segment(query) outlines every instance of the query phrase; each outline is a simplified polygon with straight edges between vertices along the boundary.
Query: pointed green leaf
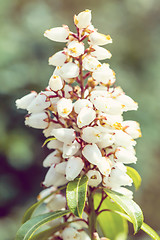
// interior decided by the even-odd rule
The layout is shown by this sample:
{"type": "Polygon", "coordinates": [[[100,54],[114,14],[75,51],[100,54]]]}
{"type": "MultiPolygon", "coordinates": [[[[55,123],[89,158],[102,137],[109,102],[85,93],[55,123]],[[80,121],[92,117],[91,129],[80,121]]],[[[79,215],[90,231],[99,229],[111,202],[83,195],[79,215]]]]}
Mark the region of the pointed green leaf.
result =
{"type": "Polygon", "coordinates": [[[61,190],[65,188],[65,186],[64,186],[60,188],[50,194],[34,204],[29,208],[27,210],[24,215],[22,220],[22,224],[29,220],[31,217],[36,208],[41,204],[49,197],[55,193],[56,193],[61,190]]]}
{"type": "Polygon", "coordinates": [[[14,240],[28,240],[32,239],[33,234],[42,226],[48,222],[49,222],[55,219],[63,216],[71,212],[68,210],[64,210],[66,211],[58,211],[50,213],[43,214],[30,219],[21,226],[16,235],[16,239],[14,240]]]}
{"type": "MultiPolygon", "coordinates": [[[[152,239],[156,240],[160,240],[160,238],[158,234],[148,225],[145,223],[143,223],[141,227],[141,231],[142,230],[149,235],[152,239]]],[[[121,216],[131,222],[132,222],[131,218],[127,215],[126,214],[121,212],[122,211],[115,211],[115,213],[119,214],[121,216]]]]}
{"type": "Polygon", "coordinates": [[[68,206],[71,211],[75,216],[82,217],[82,215],[84,208],[86,199],[87,189],[88,177],[84,175],[85,176],[78,177],[73,181],[69,182],[67,186],[66,193],[67,202],[68,206]]]}
{"type": "Polygon", "coordinates": [[[51,137],[51,138],[46,139],[42,146],[43,148],[49,141],[56,140],[56,138],[55,137],[51,137]]]}
{"type": "Polygon", "coordinates": [[[130,175],[128,176],[132,178],[134,185],[136,189],[137,191],[139,187],[140,187],[141,183],[141,176],[139,174],[134,168],[127,166],[127,174],[130,175]]]}
{"type": "MultiPolygon", "coordinates": [[[[125,240],[127,239],[128,231],[128,225],[127,221],[113,212],[109,211],[105,212],[103,212],[98,216],[97,220],[99,224],[104,236],[110,238],[108,239],[117,240],[125,240]]],[[[103,202],[101,206],[100,211],[104,209],[109,209],[114,210],[121,211],[121,209],[116,203],[112,202],[111,201],[109,198],[106,198],[103,202]]],[[[101,199],[101,195],[100,193],[96,193],[94,196],[94,202],[95,208],[97,208],[99,204],[101,199]]]]}
{"type": "Polygon", "coordinates": [[[51,228],[45,230],[39,233],[34,235],[31,239],[34,240],[49,240],[47,239],[55,233],[62,229],[70,223],[68,222],[65,223],[61,224],[51,228]]]}
{"type": "Polygon", "coordinates": [[[143,214],[141,209],[140,208],[134,201],[123,195],[114,191],[112,191],[108,189],[104,189],[104,190],[111,199],[115,202],[128,214],[132,221],[134,229],[134,232],[137,233],[140,229],[142,225],[143,221],[143,214]]]}

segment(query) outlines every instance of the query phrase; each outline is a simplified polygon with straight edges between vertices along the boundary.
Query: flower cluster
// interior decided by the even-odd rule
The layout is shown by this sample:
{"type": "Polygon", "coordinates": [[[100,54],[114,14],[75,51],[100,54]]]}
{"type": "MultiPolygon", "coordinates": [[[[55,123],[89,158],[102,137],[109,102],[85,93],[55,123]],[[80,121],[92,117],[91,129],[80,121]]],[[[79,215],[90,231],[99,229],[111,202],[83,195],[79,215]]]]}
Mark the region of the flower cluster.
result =
{"type": "MultiPolygon", "coordinates": [[[[91,10],[86,10],[74,16],[74,22],[78,33],[72,33],[66,25],[48,30],[43,35],[53,41],[62,42],[66,42],[66,47],[49,58],[49,64],[55,67],[46,89],[40,93],[32,92],[16,101],[17,108],[25,109],[29,112],[25,120],[25,124],[31,127],[43,130],[45,137],[51,139],[47,143],[47,148],[53,150],[43,161],[43,166],[49,169],[43,182],[44,186],[52,188],[61,186],[81,175],[87,175],[89,180],[88,185],[94,188],[100,185],[132,197],[132,192],[123,187],[132,185],[132,180],[127,174],[125,164],[136,163],[137,159],[135,155],[134,147],[136,144],[135,139],[141,136],[140,128],[138,123],[132,120],[124,121],[122,115],[124,111],[137,110],[138,106],[134,100],[125,94],[123,90],[119,87],[113,86],[116,80],[115,73],[110,67],[108,63],[101,63],[100,60],[108,59],[112,56],[110,52],[101,46],[112,43],[111,36],[99,33],[94,27],[91,22],[91,10]]],[[[65,240],[70,239],[88,239],[90,238],[81,237],[79,232],[70,226],[62,232],[61,238],[65,240]]],[[[57,202],[60,209],[65,207],[65,199],[56,194],[46,204],[49,212],[54,210],[55,202],[57,202]]]]}

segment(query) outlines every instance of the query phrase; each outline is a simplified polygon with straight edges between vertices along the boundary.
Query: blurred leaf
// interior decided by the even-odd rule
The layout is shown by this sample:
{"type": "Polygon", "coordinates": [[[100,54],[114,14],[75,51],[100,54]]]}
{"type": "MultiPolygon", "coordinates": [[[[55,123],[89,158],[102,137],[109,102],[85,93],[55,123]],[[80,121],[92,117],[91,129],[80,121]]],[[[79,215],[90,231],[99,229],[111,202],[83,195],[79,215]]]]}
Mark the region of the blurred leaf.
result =
{"type": "Polygon", "coordinates": [[[84,175],[84,176],[77,177],[75,180],[68,183],[66,193],[67,202],[68,206],[71,211],[75,216],[82,217],[83,210],[85,205],[87,190],[88,177],[84,175]]]}
{"type": "MultiPolygon", "coordinates": [[[[127,221],[120,216],[117,215],[113,212],[109,211],[105,212],[107,211],[100,213],[100,214],[97,219],[97,220],[100,226],[105,237],[107,237],[113,240],[125,240],[127,239],[128,231],[128,225],[127,221]]],[[[121,208],[114,202],[113,202],[108,198],[106,198],[103,202],[101,206],[100,211],[106,209],[110,209],[114,211],[121,211],[121,208]]],[[[94,193],[94,202],[95,208],[97,208],[101,200],[101,195],[100,193],[96,193],[95,195],[94,193]]]]}
{"type": "Polygon", "coordinates": [[[27,240],[32,239],[33,234],[42,226],[47,223],[57,218],[59,218],[71,212],[69,210],[65,210],[63,211],[58,211],[50,213],[43,214],[35,217],[29,220],[22,225],[18,231],[16,235],[16,239],[14,240],[27,240]]]}
{"type": "Polygon", "coordinates": [[[112,191],[108,189],[104,189],[104,190],[111,199],[115,202],[129,215],[132,220],[132,221],[134,228],[134,232],[137,233],[140,229],[142,225],[143,221],[143,215],[142,211],[138,205],[135,202],[124,195],[118,193],[114,191],[112,191]]]}
{"type": "Polygon", "coordinates": [[[134,168],[127,166],[127,174],[130,175],[128,176],[132,178],[134,185],[136,189],[137,190],[138,190],[141,184],[141,176],[139,174],[134,168]]]}

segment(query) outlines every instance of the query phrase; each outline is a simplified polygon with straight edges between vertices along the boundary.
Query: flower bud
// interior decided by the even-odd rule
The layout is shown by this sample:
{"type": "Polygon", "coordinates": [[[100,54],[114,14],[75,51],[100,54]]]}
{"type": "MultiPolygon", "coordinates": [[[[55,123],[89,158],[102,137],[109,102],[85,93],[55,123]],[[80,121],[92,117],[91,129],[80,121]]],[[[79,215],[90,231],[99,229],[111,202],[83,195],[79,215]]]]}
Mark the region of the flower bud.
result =
{"type": "Polygon", "coordinates": [[[100,46],[110,43],[112,43],[112,40],[110,36],[109,35],[105,35],[97,32],[98,31],[96,31],[92,32],[89,36],[90,44],[93,45],[100,45],[100,46]]]}
{"type": "Polygon", "coordinates": [[[115,73],[111,70],[113,69],[110,69],[109,65],[104,63],[101,67],[97,68],[98,69],[94,71],[92,75],[93,78],[99,83],[103,84],[107,85],[105,84],[110,84],[110,85],[114,83],[115,81],[115,73]]]}
{"type": "Polygon", "coordinates": [[[34,98],[34,99],[27,108],[27,110],[31,113],[37,113],[41,112],[46,109],[50,106],[50,101],[48,101],[46,95],[42,92],[38,94],[36,98],[34,98]]]}
{"type": "Polygon", "coordinates": [[[90,143],[97,143],[99,141],[100,137],[100,131],[96,129],[93,127],[85,127],[82,131],[82,138],[85,142],[90,143]]]}
{"type": "Polygon", "coordinates": [[[123,111],[125,112],[131,110],[136,110],[138,109],[138,105],[137,102],[136,102],[130,97],[124,94],[121,95],[116,98],[117,102],[118,100],[123,106],[123,111]]]}
{"type": "Polygon", "coordinates": [[[55,168],[56,172],[57,172],[61,174],[65,175],[66,171],[67,162],[62,162],[57,164],[56,163],[55,168]]]}
{"type": "Polygon", "coordinates": [[[78,115],[77,120],[77,124],[79,128],[81,128],[90,124],[96,117],[96,113],[92,108],[84,107],[84,109],[83,107],[78,115]]]}
{"type": "Polygon", "coordinates": [[[102,156],[100,149],[98,148],[96,144],[91,144],[93,145],[87,145],[83,148],[82,153],[85,158],[92,164],[97,165],[99,162],[102,156]]]}
{"type": "Polygon", "coordinates": [[[102,178],[100,173],[98,172],[100,171],[94,170],[89,170],[86,175],[87,175],[87,176],[89,180],[88,181],[88,185],[93,187],[97,187],[102,181],[102,178]]]}
{"type": "Polygon", "coordinates": [[[121,162],[127,164],[136,163],[137,159],[133,153],[129,150],[126,149],[122,147],[118,147],[116,150],[115,154],[116,158],[117,163],[118,162],[121,162]]]}
{"type": "Polygon", "coordinates": [[[81,29],[84,28],[89,27],[87,26],[91,25],[91,10],[86,10],[82,12],[81,12],[76,16],[75,14],[74,18],[74,22],[77,27],[81,29]]]}
{"type": "Polygon", "coordinates": [[[68,46],[68,54],[73,57],[78,57],[83,54],[84,54],[84,49],[85,51],[84,46],[85,45],[81,42],[75,41],[71,41],[68,46]]]}
{"type": "Polygon", "coordinates": [[[101,64],[96,58],[89,55],[87,55],[83,60],[83,67],[84,69],[92,72],[96,70],[97,68],[101,66],[101,64]]]}
{"type": "Polygon", "coordinates": [[[77,64],[70,62],[66,63],[62,66],[62,67],[59,72],[60,76],[65,79],[65,78],[69,79],[67,78],[74,78],[78,76],[79,74],[79,69],[77,65],[77,64]]]}
{"type": "Polygon", "coordinates": [[[127,148],[131,146],[135,146],[136,144],[136,143],[132,138],[132,137],[123,131],[122,130],[119,130],[115,131],[115,136],[114,134],[115,138],[115,143],[117,146],[121,146],[122,147],[127,148]]]}
{"type": "Polygon", "coordinates": [[[55,194],[52,198],[47,204],[47,208],[51,211],[55,211],[59,210],[64,209],[66,205],[66,201],[65,197],[60,194],[55,194]]]}
{"type": "Polygon", "coordinates": [[[54,54],[54,55],[49,58],[49,65],[58,66],[62,66],[65,62],[67,58],[67,57],[64,51],[60,51],[54,54]]]}
{"type": "Polygon", "coordinates": [[[97,142],[98,147],[103,148],[109,147],[109,146],[113,145],[113,144],[115,140],[114,139],[114,135],[113,134],[105,133],[101,133],[100,136],[98,144],[97,142]]]}
{"type": "Polygon", "coordinates": [[[63,84],[62,80],[60,76],[52,75],[49,81],[49,87],[54,91],[58,91],[62,89],[63,85],[63,84]]]}
{"type": "Polygon", "coordinates": [[[102,47],[96,46],[98,45],[93,45],[92,48],[93,49],[95,50],[92,52],[91,53],[92,56],[97,58],[99,60],[110,59],[112,55],[108,50],[102,47]]]}
{"type": "Polygon", "coordinates": [[[72,156],[77,153],[81,146],[76,140],[71,144],[68,144],[64,143],[63,148],[63,158],[68,158],[72,156]]]}
{"type": "Polygon", "coordinates": [[[53,164],[55,164],[60,163],[61,159],[59,152],[57,150],[51,153],[44,159],[43,163],[43,167],[49,167],[53,164]]]}
{"type": "Polygon", "coordinates": [[[101,158],[98,163],[97,166],[100,171],[103,175],[108,176],[110,174],[111,170],[111,164],[110,160],[106,157],[101,157],[101,158]]]}
{"type": "Polygon", "coordinates": [[[63,128],[59,128],[57,129],[53,129],[51,134],[56,137],[59,141],[69,144],[73,143],[72,142],[75,138],[75,133],[74,129],[63,128]]]}
{"type": "Polygon", "coordinates": [[[82,170],[84,166],[84,164],[81,158],[77,157],[70,157],[67,163],[66,170],[66,179],[70,181],[74,180],[80,173],[82,170]]]}
{"type": "Polygon", "coordinates": [[[85,99],[78,99],[74,104],[74,109],[77,114],[79,114],[82,108],[87,107],[93,108],[93,105],[89,100],[85,99]]]}
{"type": "Polygon", "coordinates": [[[62,150],[63,144],[63,143],[56,139],[49,141],[47,145],[47,148],[50,149],[57,149],[62,150]]]}
{"type": "Polygon", "coordinates": [[[20,99],[17,99],[16,101],[16,105],[19,110],[19,108],[22,109],[27,109],[27,108],[35,98],[37,95],[38,94],[34,91],[32,91],[32,92],[26,95],[20,99]]]}
{"type": "Polygon", "coordinates": [[[57,28],[53,28],[45,31],[44,36],[53,41],[60,42],[67,42],[67,38],[69,35],[69,29],[66,27],[55,27],[57,28]]]}
{"type": "Polygon", "coordinates": [[[64,117],[66,117],[71,113],[73,106],[71,99],[62,98],[58,101],[57,105],[57,109],[59,116],[66,118],[64,117]]]}
{"type": "Polygon", "coordinates": [[[26,117],[25,121],[25,125],[27,125],[33,128],[42,129],[43,129],[47,128],[48,124],[48,116],[45,112],[41,112],[39,113],[34,113],[26,117]]]}
{"type": "Polygon", "coordinates": [[[73,240],[73,239],[77,240],[81,240],[81,237],[79,232],[75,229],[71,227],[68,227],[64,229],[62,233],[62,236],[63,240],[73,240]]]}
{"type": "Polygon", "coordinates": [[[134,139],[138,138],[142,136],[140,128],[139,123],[135,121],[125,121],[121,123],[123,124],[122,125],[123,127],[125,132],[127,133],[134,139]]]}

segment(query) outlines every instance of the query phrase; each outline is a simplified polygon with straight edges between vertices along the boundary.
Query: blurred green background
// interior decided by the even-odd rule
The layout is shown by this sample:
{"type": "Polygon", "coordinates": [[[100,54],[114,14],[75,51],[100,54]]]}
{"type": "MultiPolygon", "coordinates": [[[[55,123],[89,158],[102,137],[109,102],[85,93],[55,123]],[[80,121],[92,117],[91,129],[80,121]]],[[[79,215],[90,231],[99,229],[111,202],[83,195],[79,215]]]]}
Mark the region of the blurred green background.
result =
{"type": "MultiPolygon", "coordinates": [[[[160,0],[82,0],[80,1],[70,0],[0,0],[0,96],[1,100],[0,115],[0,161],[1,165],[0,170],[0,234],[2,240],[12,240],[19,225],[23,214],[26,208],[35,201],[36,197],[40,190],[40,183],[44,177],[45,171],[42,166],[42,161],[50,151],[41,148],[44,138],[40,130],[31,129],[24,126],[24,119],[25,111],[16,110],[15,104],[15,100],[26,94],[31,90],[39,91],[45,88],[54,68],[48,66],[48,57],[60,49],[65,45],[50,41],[43,37],[43,33],[46,29],[67,24],[73,31],[73,15],[87,8],[92,10],[93,22],[94,26],[99,29],[99,32],[110,34],[113,39],[113,44],[107,46],[112,53],[113,57],[109,62],[117,75],[117,85],[120,85],[126,92],[130,96],[139,102],[139,110],[135,112],[126,113],[125,118],[139,121],[141,125],[143,137],[138,140],[137,149],[138,162],[135,167],[141,175],[143,180],[141,188],[135,195],[135,199],[142,208],[145,215],[145,221],[156,230],[160,230],[160,166],[159,162],[160,154],[160,143],[159,139],[160,131],[160,83],[159,79],[160,73],[160,0]]],[[[149,239],[140,233],[132,239],[149,239]]]]}

